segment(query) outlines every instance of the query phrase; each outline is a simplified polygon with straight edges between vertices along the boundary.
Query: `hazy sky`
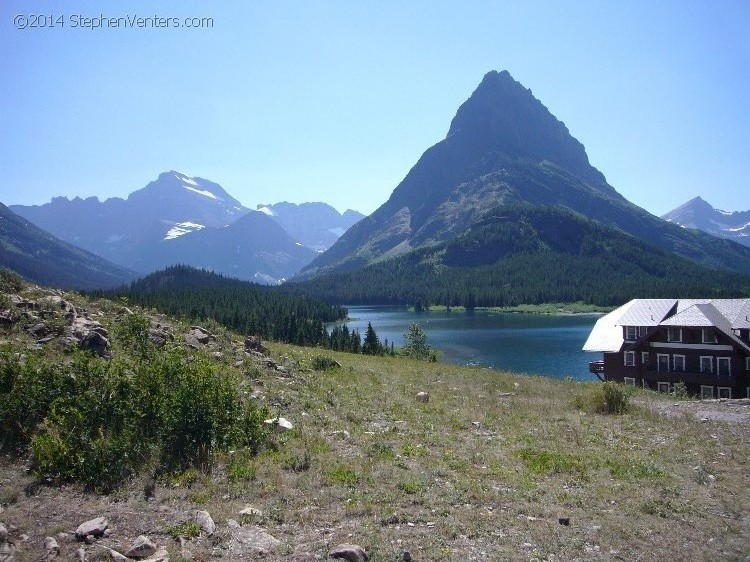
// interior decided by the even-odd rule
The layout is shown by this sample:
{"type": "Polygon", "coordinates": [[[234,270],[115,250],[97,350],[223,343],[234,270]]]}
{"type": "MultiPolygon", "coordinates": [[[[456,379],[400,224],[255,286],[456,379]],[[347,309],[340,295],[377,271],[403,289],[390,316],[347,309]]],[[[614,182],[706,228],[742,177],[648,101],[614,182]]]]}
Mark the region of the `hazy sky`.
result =
{"type": "Polygon", "coordinates": [[[54,196],[125,196],[170,169],[216,181],[244,204],[320,201],[369,213],[383,203],[422,153],[445,136],[453,115],[489,70],[507,70],[556,115],[585,146],[590,160],[624,196],[653,213],[661,215],[698,194],[724,210],[750,210],[750,1],[633,1],[465,2],[407,1],[131,2],[2,0],[0,14],[0,201],[6,204],[47,202],[54,196]],[[101,17],[124,18],[212,18],[211,28],[148,27],[89,28],[101,17]]]}

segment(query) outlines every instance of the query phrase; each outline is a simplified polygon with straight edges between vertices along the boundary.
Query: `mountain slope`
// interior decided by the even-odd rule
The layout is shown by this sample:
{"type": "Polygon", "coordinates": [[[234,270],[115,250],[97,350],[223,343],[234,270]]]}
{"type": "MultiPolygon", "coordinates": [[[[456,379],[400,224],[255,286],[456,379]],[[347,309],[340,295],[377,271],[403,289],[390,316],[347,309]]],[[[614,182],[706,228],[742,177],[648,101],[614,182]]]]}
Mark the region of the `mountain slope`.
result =
{"type": "Polygon", "coordinates": [[[413,249],[450,240],[462,234],[473,222],[499,203],[523,202],[535,205],[560,205],[699,263],[711,267],[750,272],[750,250],[701,233],[685,231],[654,216],[623,198],[589,162],[583,145],[570,135],[564,124],[558,120],[525,88],[513,79],[507,71],[493,72],[487,74],[473,94],[458,110],[446,138],[427,150],[382,206],[350,229],[328,250],[302,271],[301,278],[332,271],[350,271],[374,262],[403,254],[413,249]]]}
{"type": "Polygon", "coordinates": [[[750,275],[711,269],[561,207],[511,203],[497,206],[472,223],[466,231],[453,239],[422,247],[393,258],[376,262],[356,270],[323,274],[302,282],[286,284],[284,290],[339,303],[386,304],[441,304],[451,306],[499,306],[582,301],[586,303],[612,306],[638,296],[651,298],[668,297],[676,294],[686,297],[736,297],[750,294],[750,275]]]}
{"type": "Polygon", "coordinates": [[[210,270],[232,277],[264,283],[274,284],[292,276],[315,257],[316,253],[295,240],[274,221],[262,212],[250,211],[241,218],[226,227],[205,228],[173,238],[161,240],[143,251],[133,263],[139,271],[152,271],[172,265],[183,264],[210,270]]]}
{"type": "Polygon", "coordinates": [[[717,237],[729,239],[740,243],[746,246],[750,246],[750,211],[741,211],[729,212],[716,209],[700,197],[696,197],[661,217],[663,219],[686,228],[697,229],[717,237]]]}
{"type": "Polygon", "coordinates": [[[286,202],[282,202],[272,205],[259,205],[258,210],[270,216],[292,236],[306,246],[318,251],[327,249],[349,228],[365,216],[360,213],[349,209],[342,214],[330,205],[318,202],[304,203],[298,205],[286,202]]]}
{"type": "Polygon", "coordinates": [[[66,243],[37,227],[12,212],[0,202],[0,267],[12,269],[29,280],[39,284],[64,288],[83,289],[105,288],[117,286],[127,282],[134,277],[134,273],[81,249],[66,243]]]}

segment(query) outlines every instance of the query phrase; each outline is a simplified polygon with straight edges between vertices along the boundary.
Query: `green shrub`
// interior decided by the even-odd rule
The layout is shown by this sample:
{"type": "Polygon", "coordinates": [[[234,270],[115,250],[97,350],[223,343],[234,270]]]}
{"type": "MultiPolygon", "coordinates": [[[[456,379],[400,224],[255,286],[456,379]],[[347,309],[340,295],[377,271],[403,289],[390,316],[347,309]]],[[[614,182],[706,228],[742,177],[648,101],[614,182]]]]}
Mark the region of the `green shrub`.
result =
{"type": "Polygon", "coordinates": [[[266,431],[263,422],[267,414],[239,393],[237,381],[203,358],[186,356],[182,351],[174,350],[166,353],[153,352],[135,359],[125,358],[109,361],[83,353],[76,353],[69,364],[51,364],[35,353],[21,360],[7,352],[0,355],[0,427],[3,436],[1,444],[20,454],[30,450],[33,471],[41,478],[63,481],[76,480],[97,491],[109,491],[152,459],[159,462],[163,471],[179,471],[194,467],[210,471],[215,451],[245,447],[250,454],[257,453],[265,439],[266,431]]]}
{"type": "Polygon", "coordinates": [[[22,277],[13,271],[5,268],[0,268],[0,292],[5,293],[16,293],[20,291],[25,287],[25,283],[22,277]]]}
{"type": "Polygon", "coordinates": [[[629,411],[630,407],[630,389],[622,384],[612,381],[608,381],[601,384],[597,384],[590,387],[587,392],[574,398],[574,406],[578,409],[589,412],[607,414],[623,414],[629,411]]]}
{"type": "Polygon", "coordinates": [[[336,360],[331,357],[323,355],[314,355],[311,361],[311,365],[314,370],[318,371],[322,371],[331,369],[335,368],[339,368],[342,366],[336,360]]]}
{"type": "Polygon", "coordinates": [[[672,393],[675,398],[682,399],[687,399],[690,395],[688,391],[686,383],[681,381],[674,384],[672,389],[672,393]]]}

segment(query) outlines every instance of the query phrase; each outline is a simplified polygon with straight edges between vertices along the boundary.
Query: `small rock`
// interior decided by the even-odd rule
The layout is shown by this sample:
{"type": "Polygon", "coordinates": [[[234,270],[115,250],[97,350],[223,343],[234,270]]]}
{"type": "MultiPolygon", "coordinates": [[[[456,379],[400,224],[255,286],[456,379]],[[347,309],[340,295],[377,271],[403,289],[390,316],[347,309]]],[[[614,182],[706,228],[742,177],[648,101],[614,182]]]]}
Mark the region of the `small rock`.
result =
{"type": "Polygon", "coordinates": [[[100,537],[109,526],[107,519],[104,517],[98,517],[81,524],[74,533],[79,540],[89,536],[100,537]]]}
{"type": "Polygon", "coordinates": [[[80,562],[86,562],[86,552],[84,547],[81,547],[76,551],[75,556],[77,561],[80,562]]]}
{"type": "Polygon", "coordinates": [[[409,551],[407,550],[403,552],[402,556],[403,562],[412,562],[412,557],[409,551]]]}
{"type": "Polygon", "coordinates": [[[88,545],[92,545],[95,541],[96,539],[94,535],[89,535],[91,534],[87,535],[86,535],[83,540],[88,545]]]}
{"type": "Polygon", "coordinates": [[[269,354],[269,350],[263,345],[261,339],[256,336],[248,336],[245,341],[245,349],[248,351],[253,351],[261,354],[266,356],[269,354]]]}
{"type": "Polygon", "coordinates": [[[429,393],[422,391],[416,394],[416,400],[419,402],[425,403],[429,402],[429,393]]]}
{"type": "Polygon", "coordinates": [[[112,532],[110,528],[106,528],[108,529],[105,529],[102,535],[103,538],[108,538],[111,536],[112,532]]]}
{"type": "Polygon", "coordinates": [[[281,544],[281,542],[258,526],[242,526],[236,521],[228,518],[227,523],[231,537],[231,544],[230,549],[238,558],[242,558],[246,556],[266,555],[281,544]]]}
{"type": "Polygon", "coordinates": [[[278,428],[283,431],[289,430],[293,428],[293,424],[286,419],[282,417],[277,417],[279,418],[274,418],[268,419],[264,421],[265,424],[272,425],[278,428]]]}
{"type": "Polygon", "coordinates": [[[248,506],[239,512],[240,516],[241,515],[259,518],[263,516],[262,511],[252,506],[248,506]]]}
{"type": "Polygon", "coordinates": [[[196,522],[206,534],[208,536],[212,536],[216,529],[216,525],[211,516],[207,511],[202,510],[198,510],[195,514],[195,520],[196,522]]]}
{"type": "Polygon", "coordinates": [[[362,547],[352,544],[342,544],[335,547],[329,551],[329,558],[343,559],[349,562],[366,562],[369,558],[369,557],[362,547]]]}
{"type": "Polygon", "coordinates": [[[709,484],[715,484],[717,479],[715,475],[711,474],[710,473],[707,477],[707,480],[709,484]]]}
{"type": "Polygon", "coordinates": [[[69,533],[64,532],[60,532],[58,533],[57,533],[56,537],[59,542],[68,542],[72,540],[74,536],[69,533]]]}
{"type": "Polygon", "coordinates": [[[50,536],[45,538],[44,545],[44,549],[49,553],[51,552],[56,554],[56,555],[60,553],[60,548],[55,538],[50,536]]]}
{"type": "Polygon", "coordinates": [[[160,547],[153,555],[143,561],[144,562],[169,562],[169,553],[164,547],[160,547]]]}
{"type": "Polygon", "coordinates": [[[152,555],[157,551],[157,547],[149,538],[144,535],[139,535],[135,540],[129,549],[125,552],[125,556],[129,558],[134,558],[138,559],[150,557],[152,555]]]}
{"type": "Polygon", "coordinates": [[[128,558],[122,554],[114,550],[111,549],[109,550],[110,558],[113,562],[129,562],[128,558]]]}
{"type": "Polygon", "coordinates": [[[0,562],[13,562],[16,549],[14,545],[9,542],[2,542],[0,545],[0,562]]]}
{"type": "Polygon", "coordinates": [[[8,532],[4,524],[0,523],[0,543],[4,543],[7,539],[8,537],[8,532]]]}
{"type": "Polygon", "coordinates": [[[570,524],[570,518],[566,517],[560,517],[558,520],[559,524],[565,526],[569,526],[570,524]]]}

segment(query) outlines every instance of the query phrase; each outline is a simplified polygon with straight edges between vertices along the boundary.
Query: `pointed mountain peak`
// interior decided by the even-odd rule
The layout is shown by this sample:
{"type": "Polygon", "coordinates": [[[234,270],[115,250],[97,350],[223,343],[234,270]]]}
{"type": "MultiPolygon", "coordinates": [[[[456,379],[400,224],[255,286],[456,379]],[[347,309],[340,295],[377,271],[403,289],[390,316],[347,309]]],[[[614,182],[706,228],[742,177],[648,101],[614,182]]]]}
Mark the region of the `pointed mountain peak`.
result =
{"type": "Polygon", "coordinates": [[[572,136],[564,123],[559,120],[526,88],[512,77],[507,70],[488,72],[468,100],[461,105],[451,123],[447,140],[464,143],[476,149],[504,154],[511,157],[531,158],[538,161],[550,161],[590,181],[605,182],[604,177],[590,165],[583,145],[572,136]]]}

